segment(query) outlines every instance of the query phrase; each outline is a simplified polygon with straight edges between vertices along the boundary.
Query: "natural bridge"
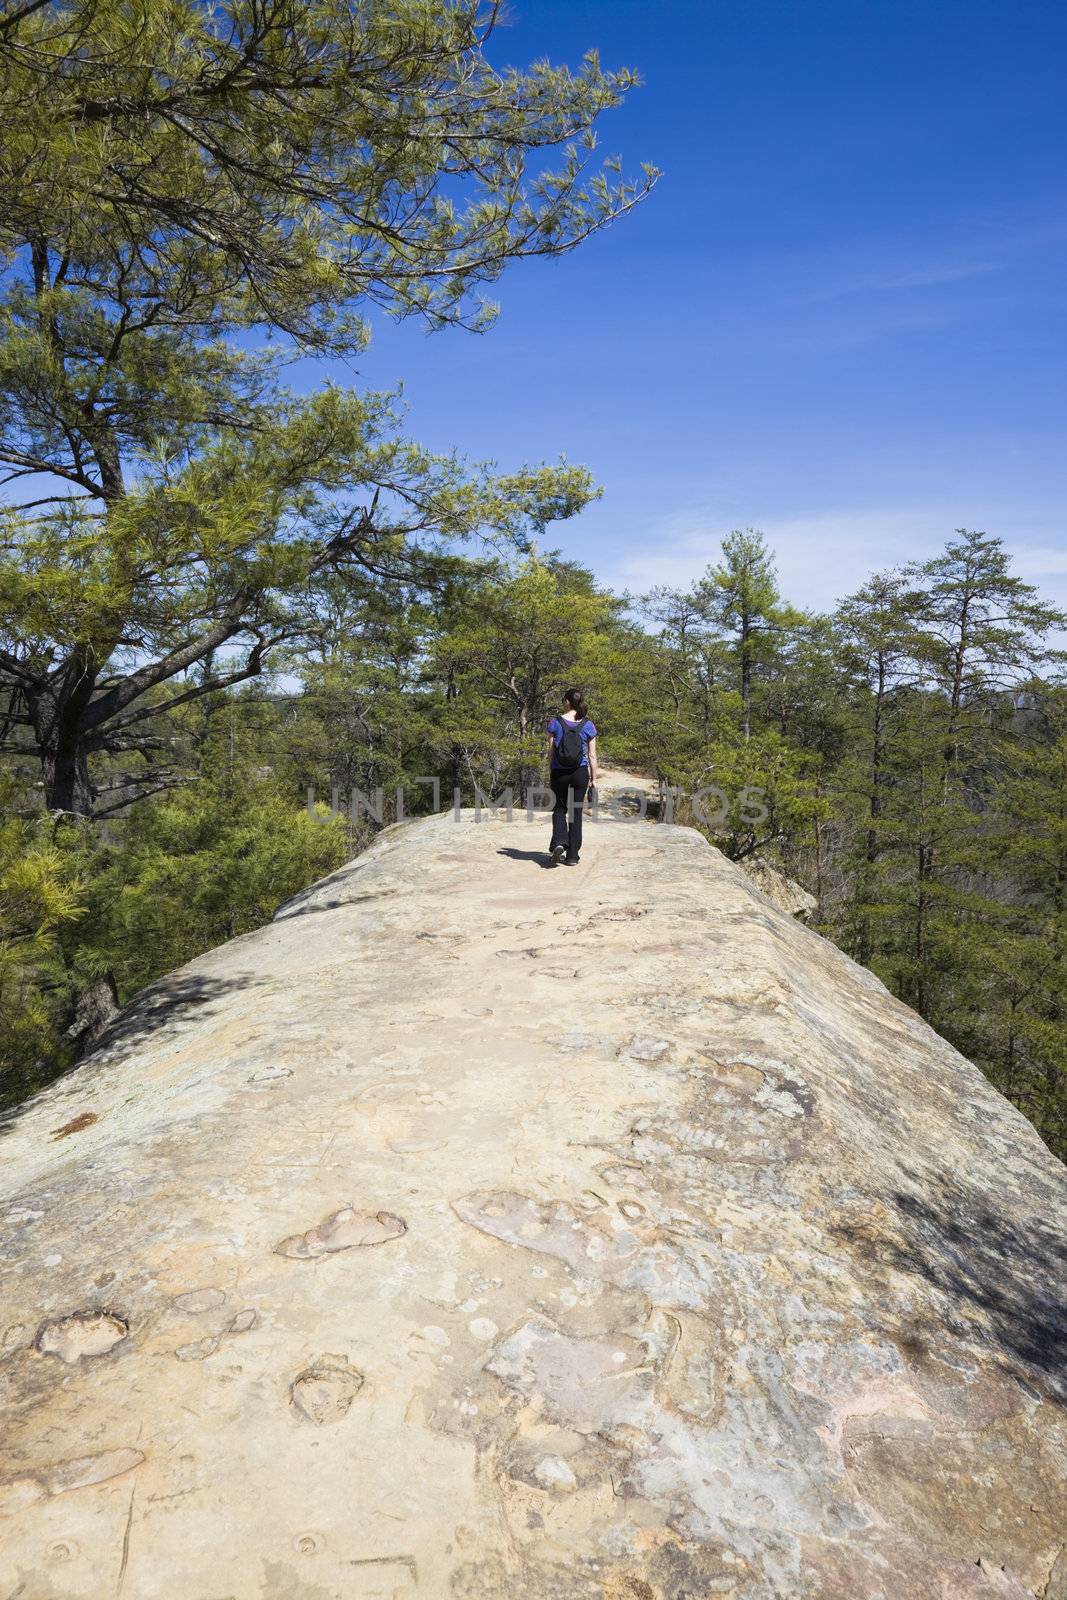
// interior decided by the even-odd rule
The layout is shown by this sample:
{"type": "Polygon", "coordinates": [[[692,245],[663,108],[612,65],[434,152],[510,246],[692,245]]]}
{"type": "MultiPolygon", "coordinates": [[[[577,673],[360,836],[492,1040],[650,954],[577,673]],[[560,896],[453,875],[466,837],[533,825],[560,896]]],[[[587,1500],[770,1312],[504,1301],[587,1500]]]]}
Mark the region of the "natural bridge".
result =
{"type": "Polygon", "coordinates": [[[580,868],[542,869],[545,827],[483,814],[431,818],[386,831],[368,852],[288,906],[270,926],[204,956],[138,997],[93,1057],[3,1130],[0,1593],[8,1600],[143,1600],[681,1600],[685,1597],[938,1600],[1065,1598],[1064,1170],[980,1073],[832,945],[790,918],[690,829],[612,820],[590,827],[580,868]]]}

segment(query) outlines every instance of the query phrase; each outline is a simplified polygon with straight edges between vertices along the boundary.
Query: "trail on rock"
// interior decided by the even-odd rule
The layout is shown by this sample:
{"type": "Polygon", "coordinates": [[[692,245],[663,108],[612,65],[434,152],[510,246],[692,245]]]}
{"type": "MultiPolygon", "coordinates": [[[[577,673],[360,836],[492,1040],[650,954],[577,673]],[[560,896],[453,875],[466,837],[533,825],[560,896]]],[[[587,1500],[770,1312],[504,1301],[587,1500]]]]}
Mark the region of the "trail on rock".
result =
{"type": "Polygon", "coordinates": [[[36,1100],[2,1134],[0,1592],[31,1600],[122,1595],[421,1600],[675,1600],[696,1595],[915,1600],[1064,1594],[1065,1174],[1031,1128],[980,1074],[866,972],[785,913],[692,830],[627,820],[624,774],[607,774],[577,869],[546,867],[547,820],[450,813],[387,830],[367,853],[284,907],[273,924],[202,957],[150,989],[119,1017],[105,1048],[36,1100]]]}

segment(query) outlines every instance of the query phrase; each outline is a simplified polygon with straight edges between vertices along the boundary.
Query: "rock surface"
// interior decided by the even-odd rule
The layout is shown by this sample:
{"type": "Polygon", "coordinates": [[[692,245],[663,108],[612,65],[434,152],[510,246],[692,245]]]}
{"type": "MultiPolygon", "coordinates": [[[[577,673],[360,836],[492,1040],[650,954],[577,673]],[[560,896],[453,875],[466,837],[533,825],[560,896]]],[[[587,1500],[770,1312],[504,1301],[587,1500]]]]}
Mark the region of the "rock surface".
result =
{"type": "Polygon", "coordinates": [[[762,891],[776,907],[801,920],[807,920],[818,908],[818,899],[796,881],[758,857],[751,857],[739,863],[742,870],[762,891]]]}
{"type": "Polygon", "coordinates": [[[579,868],[542,869],[546,826],[483,816],[408,824],[282,911],[274,924],[199,959],[139,997],[93,1057],[2,1131],[0,1594],[24,1600],[116,1596],[121,1600],[682,1600],[687,1597],[931,1600],[1065,1598],[1064,1170],[983,1077],[863,970],[768,901],[692,830],[615,819],[590,828],[579,868]]]}

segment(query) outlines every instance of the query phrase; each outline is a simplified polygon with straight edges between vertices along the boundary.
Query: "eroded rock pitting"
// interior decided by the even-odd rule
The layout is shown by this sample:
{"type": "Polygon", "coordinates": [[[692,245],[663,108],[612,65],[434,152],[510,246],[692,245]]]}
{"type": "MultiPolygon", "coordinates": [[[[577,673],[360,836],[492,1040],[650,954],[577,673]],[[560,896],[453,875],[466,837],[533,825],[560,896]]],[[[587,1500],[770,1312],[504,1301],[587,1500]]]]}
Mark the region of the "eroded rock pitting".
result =
{"type": "Polygon", "coordinates": [[[297,1259],[309,1259],[357,1247],[377,1246],[398,1238],[406,1231],[406,1224],[399,1218],[385,1211],[363,1212],[348,1206],[340,1209],[303,1234],[288,1237],[274,1247],[277,1254],[297,1259]]]}
{"type": "Polygon", "coordinates": [[[83,1359],[105,1355],[127,1337],[129,1331],[127,1321],[113,1312],[89,1307],[74,1312],[65,1317],[47,1321],[39,1329],[36,1340],[36,1347],[42,1354],[54,1356],[68,1364],[73,1364],[83,1359]]]}
{"type": "Polygon", "coordinates": [[[317,1426],[337,1422],[346,1416],[353,1400],[363,1386],[365,1377],[340,1356],[322,1356],[296,1377],[291,1387],[290,1398],[295,1412],[317,1426]]]}

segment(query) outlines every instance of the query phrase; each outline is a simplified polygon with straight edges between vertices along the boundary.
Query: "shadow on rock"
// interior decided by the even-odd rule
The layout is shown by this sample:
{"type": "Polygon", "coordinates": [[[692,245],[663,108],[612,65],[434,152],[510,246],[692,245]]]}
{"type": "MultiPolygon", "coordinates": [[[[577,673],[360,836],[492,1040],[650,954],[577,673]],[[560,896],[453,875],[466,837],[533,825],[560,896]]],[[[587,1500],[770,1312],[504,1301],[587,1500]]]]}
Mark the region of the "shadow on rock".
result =
{"type": "Polygon", "coordinates": [[[900,1235],[873,1244],[864,1230],[845,1226],[832,1230],[861,1257],[923,1280],[958,1307],[971,1306],[983,1313],[986,1337],[1012,1370],[1021,1365],[1058,1398],[1067,1398],[1067,1244],[1036,1217],[1016,1220],[991,1210],[982,1198],[943,1179],[926,1179],[923,1194],[898,1190],[887,1197],[899,1219],[900,1235]]]}
{"type": "Polygon", "coordinates": [[[527,862],[535,864],[544,869],[550,869],[554,866],[546,851],[530,851],[522,850],[512,847],[505,847],[498,850],[496,853],[514,860],[527,862]]]}
{"type": "MultiPolygon", "coordinates": [[[[167,1027],[186,1022],[200,1022],[213,1015],[213,1006],[236,991],[256,986],[260,981],[253,973],[224,979],[178,973],[169,975],[140,991],[111,1021],[97,1039],[92,1054],[80,1060],[68,1060],[55,1067],[51,1063],[29,1070],[6,1083],[0,1102],[0,1134],[12,1126],[30,1099],[51,1085],[66,1080],[64,1091],[74,1095],[82,1082],[75,1076],[82,1068],[90,1068],[105,1054],[111,1058],[139,1046],[167,1027]]],[[[63,1114],[57,1102],[57,1118],[63,1114]]]]}

